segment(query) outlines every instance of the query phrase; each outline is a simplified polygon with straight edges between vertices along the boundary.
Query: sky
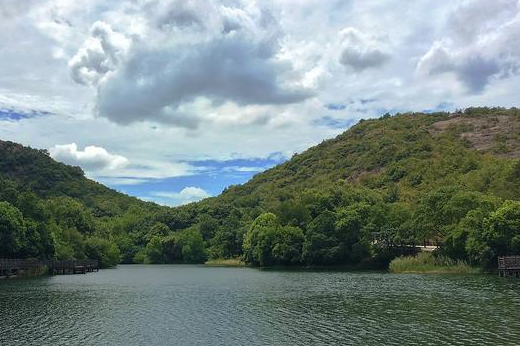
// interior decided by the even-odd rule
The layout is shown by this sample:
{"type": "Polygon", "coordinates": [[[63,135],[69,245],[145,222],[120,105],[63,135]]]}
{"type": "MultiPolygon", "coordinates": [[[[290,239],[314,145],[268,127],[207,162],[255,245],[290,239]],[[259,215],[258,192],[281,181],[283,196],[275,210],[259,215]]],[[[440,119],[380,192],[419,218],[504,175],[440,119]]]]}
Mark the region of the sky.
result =
{"type": "Polygon", "coordinates": [[[88,177],[117,190],[149,201],[174,206],[217,195],[228,186],[245,182],[253,176],[328,138],[334,137],[360,120],[408,111],[448,111],[473,106],[517,106],[520,87],[520,2],[516,0],[416,1],[376,0],[139,0],[117,1],[95,0],[1,0],[0,5],[0,138],[47,150],[55,160],[82,167],[88,177]]]}

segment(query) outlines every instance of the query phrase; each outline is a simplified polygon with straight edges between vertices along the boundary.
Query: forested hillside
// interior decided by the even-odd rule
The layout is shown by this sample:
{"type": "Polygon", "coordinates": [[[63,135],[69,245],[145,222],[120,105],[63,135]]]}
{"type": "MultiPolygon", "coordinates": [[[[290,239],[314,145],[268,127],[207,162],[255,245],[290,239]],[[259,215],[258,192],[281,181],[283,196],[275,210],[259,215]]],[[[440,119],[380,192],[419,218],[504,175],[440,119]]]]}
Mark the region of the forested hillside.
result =
{"type": "Polygon", "coordinates": [[[84,177],[83,171],[78,167],[73,167],[54,161],[45,150],[31,149],[12,142],[0,141],[0,257],[48,258],[67,259],[83,259],[87,257],[101,259],[104,266],[116,264],[120,261],[120,251],[115,241],[126,232],[115,232],[113,222],[129,211],[136,210],[145,213],[155,213],[160,207],[117,192],[84,177]]]}
{"type": "Polygon", "coordinates": [[[443,243],[443,252],[453,258],[467,260],[476,265],[491,266],[498,254],[520,253],[520,183],[520,111],[516,109],[488,108],[472,108],[455,113],[409,113],[363,121],[342,134],[295,156],[287,162],[256,176],[245,185],[229,187],[221,196],[177,209],[176,213],[192,216],[208,242],[208,256],[227,257],[244,255],[248,262],[262,265],[277,264],[353,264],[367,262],[385,262],[396,254],[399,245],[421,243],[426,239],[443,243]]]}
{"type": "Polygon", "coordinates": [[[206,259],[241,258],[254,265],[321,265],[340,264],[367,265],[384,264],[399,252],[399,247],[429,239],[443,244],[442,253],[453,258],[466,260],[476,265],[490,266],[499,254],[520,252],[520,111],[513,109],[473,108],[454,113],[408,113],[362,121],[344,133],[296,155],[285,163],[259,174],[246,184],[228,187],[220,196],[176,208],[162,207],[123,195],[85,178],[81,169],[54,162],[45,151],[26,148],[10,142],[0,142],[0,257],[100,258],[107,266],[119,261],[157,263],[201,262],[206,259]]]}

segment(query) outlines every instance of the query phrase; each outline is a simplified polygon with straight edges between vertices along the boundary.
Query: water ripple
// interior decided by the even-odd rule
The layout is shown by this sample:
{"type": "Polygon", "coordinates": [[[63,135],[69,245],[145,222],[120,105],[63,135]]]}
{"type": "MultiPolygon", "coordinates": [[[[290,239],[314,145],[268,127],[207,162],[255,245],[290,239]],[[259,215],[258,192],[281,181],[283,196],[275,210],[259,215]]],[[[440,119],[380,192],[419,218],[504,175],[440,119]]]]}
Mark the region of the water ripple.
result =
{"type": "Polygon", "coordinates": [[[121,266],[117,269],[86,275],[62,276],[29,280],[4,280],[0,282],[0,346],[37,345],[226,345],[302,345],[520,345],[520,331],[515,326],[520,317],[520,280],[501,279],[491,276],[454,276],[396,275],[369,273],[288,271],[269,271],[235,268],[207,268],[200,266],[121,266]]]}

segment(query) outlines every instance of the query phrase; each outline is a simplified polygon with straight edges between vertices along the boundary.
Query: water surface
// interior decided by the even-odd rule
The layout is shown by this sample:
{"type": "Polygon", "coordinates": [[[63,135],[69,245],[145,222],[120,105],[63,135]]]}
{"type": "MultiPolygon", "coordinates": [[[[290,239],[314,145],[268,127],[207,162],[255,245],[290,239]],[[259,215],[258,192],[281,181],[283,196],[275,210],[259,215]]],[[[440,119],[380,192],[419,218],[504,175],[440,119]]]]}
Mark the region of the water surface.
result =
{"type": "Polygon", "coordinates": [[[121,265],[117,268],[84,275],[57,276],[24,280],[0,280],[0,345],[122,345],[226,345],[304,345],[520,345],[520,279],[500,279],[494,276],[408,275],[322,271],[280,271],[243,268],[212,268],[186,265],[128,266],[121,265]]]}

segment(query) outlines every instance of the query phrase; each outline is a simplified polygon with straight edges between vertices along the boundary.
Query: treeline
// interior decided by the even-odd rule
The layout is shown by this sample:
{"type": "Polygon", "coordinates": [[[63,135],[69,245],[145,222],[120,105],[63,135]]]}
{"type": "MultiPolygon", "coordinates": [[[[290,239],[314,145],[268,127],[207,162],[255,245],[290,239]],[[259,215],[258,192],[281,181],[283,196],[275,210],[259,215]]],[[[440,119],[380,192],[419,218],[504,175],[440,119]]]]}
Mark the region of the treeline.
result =
{"type": "Polygon", "coordinates": [[[98,259],[103,267],[110,267],[122,262],[127,263],[175,263],[179,262],[196,263],[204,262],[206,258],[201,234],[195,229],[186,229],[179,232],[173,232],[163,223],[157,221],[160,217],[156,210],[167,210],[167,208],[143,208],[139,203],[132,205],[121,215],[104,216],[100,217],[78,200],[70,197],[55,197],[43,199],[30,190],[19,192],[15,184],[8,179],[0,179],[0,258],[29,258],[65,260],[74,259],[98,259]]]}
{"type": "Polygon", "coordinates": [[[117,193],[83,177],[81,170],[54,162],[46,153],[7,142],[0,142],[0,257],[23,257],[73,259],[94,258],[109,266],[118,263],[201,263],[208,259],[240,258],[253,265],[337,265],[382,266],[414,244],[421,244],[425,240],[441,244],[443,256],[485,267],[491,267],[499,254],[520,254],[520,165],[518,160],[520,149],[520,112],[515,109],[472,108],[463,112],[426,114],[412,113],[364,121],[339,136],[295,156],[287,162],[256,176],[244,185],[228,187],[220,196],[177,208],[162,207],[117,193]]]}
{"type": "Polygon", "coordinates": [[[103,267],[115,265],[120,262],[120,250],[97,226],[97,221],[87,209],[80,203],[69,197],[60,197],[44,200],[38,198],[36,194],[30,191],[19,193],[13,188],[13,184],[5,180],[0,180],[0,234],[0,256],[6,258],[70,259],[99,259],[103,267]]]}
{"type": "Polygon", "coordinates": [[[316,204],[296,204],[284,205],[283,209],[302,210],[297,216],[288,221],[285,213],[263,213],[253,223],[246,233],[243,245],[244,257],[247,262],[259,265],[277,265],[302,264],[313,265],[366,263],[373,266],[384,264],[406,249],[406,245],[421,245],[425,239],[441,244],[440,254],[453,259],[466,261],[472,265],[490,268],[496,265],[496,258],[500,255],[520,253],[520,201],[507,200],[477,192],[463,190],[457,187],[445,187],[424,195],[416,205],[401,202],[387,203],[384,196],[379,196],[368,190],[345,188],[329,198],[327,206],[316,209],[316,204]]]}

